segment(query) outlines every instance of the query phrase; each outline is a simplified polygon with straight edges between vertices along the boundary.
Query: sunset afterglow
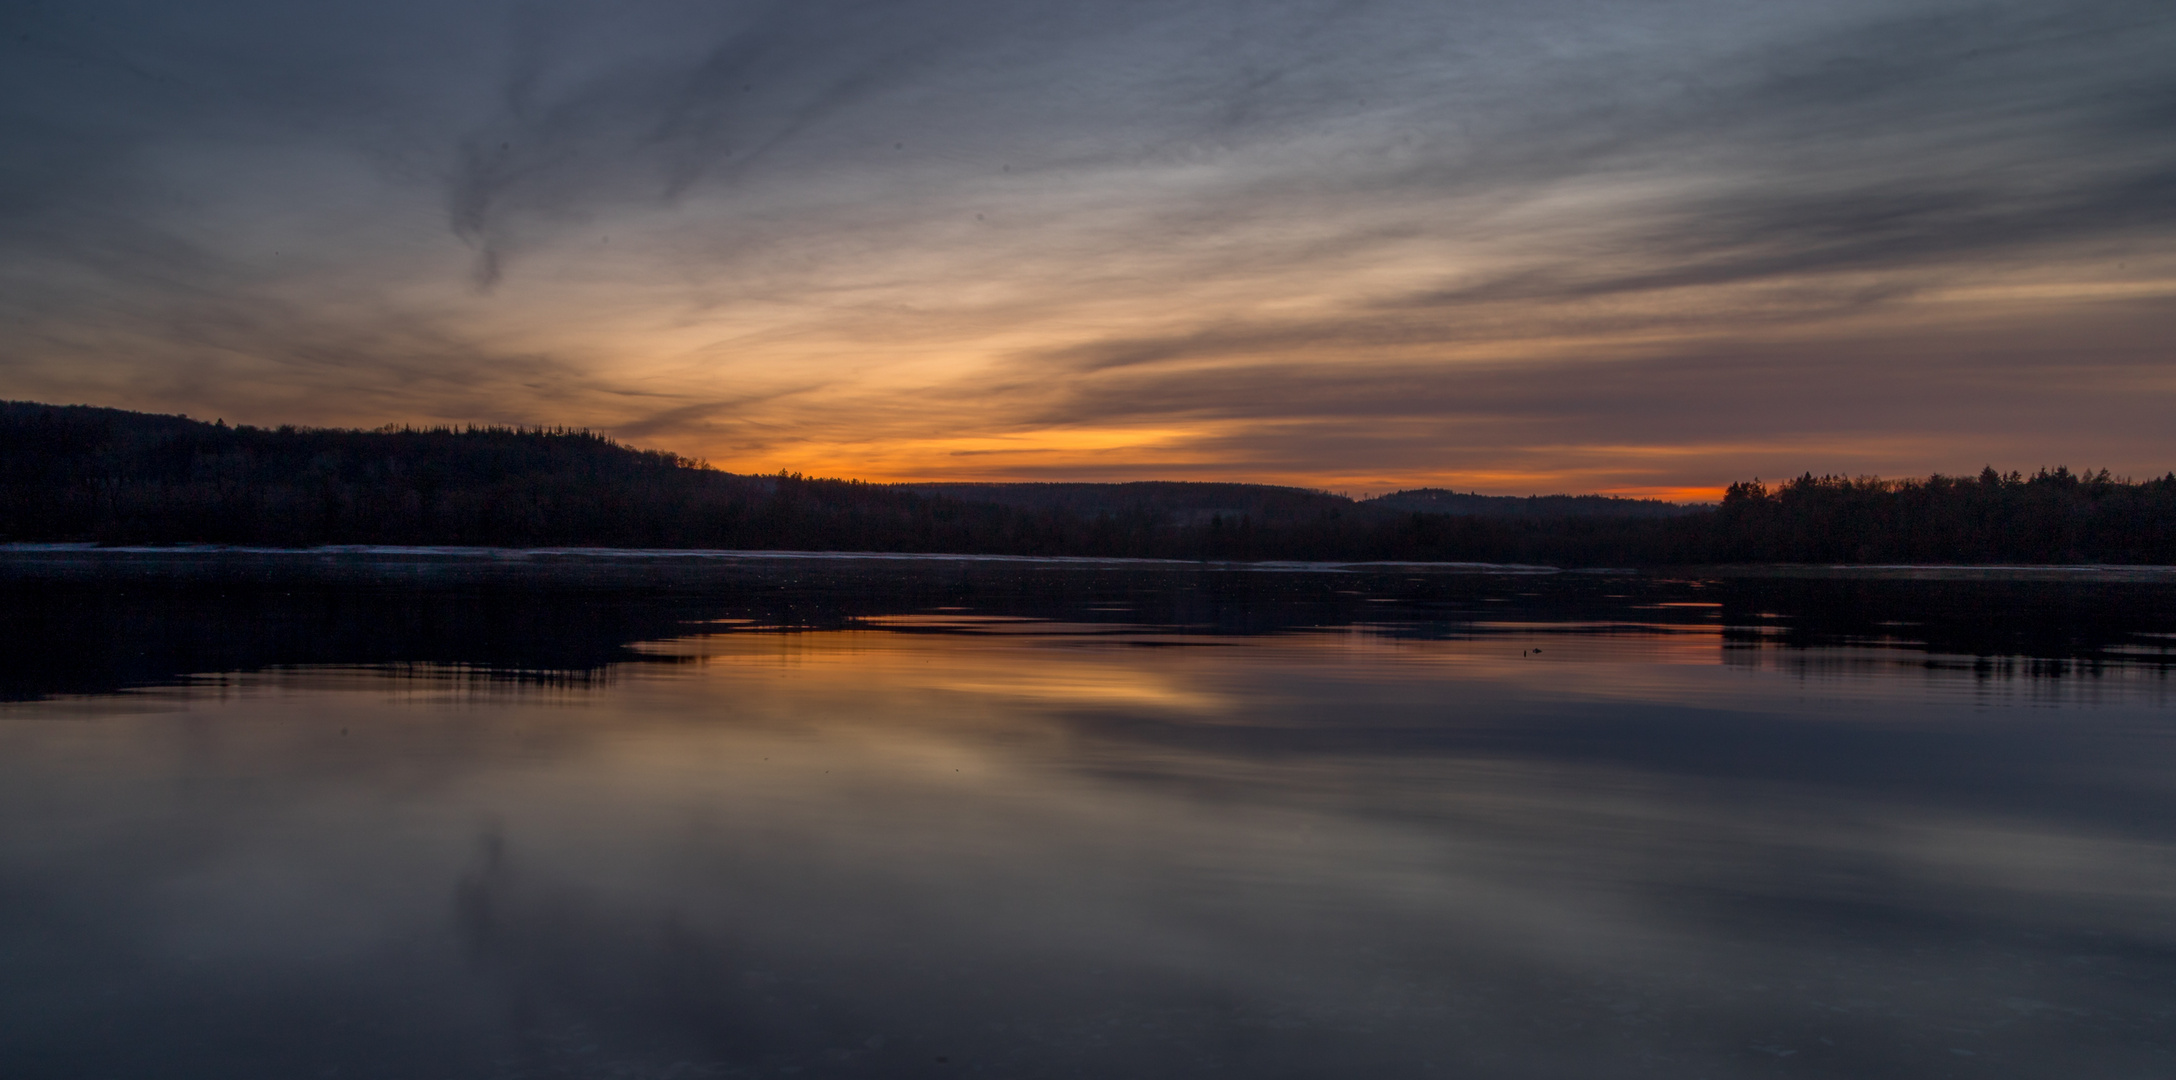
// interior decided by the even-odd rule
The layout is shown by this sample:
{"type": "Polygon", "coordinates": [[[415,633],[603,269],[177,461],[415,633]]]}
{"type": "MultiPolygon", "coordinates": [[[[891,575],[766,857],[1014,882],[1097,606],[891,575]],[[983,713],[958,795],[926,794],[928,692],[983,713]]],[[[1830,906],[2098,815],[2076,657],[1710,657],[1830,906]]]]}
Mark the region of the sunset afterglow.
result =
{"type": "Polygon", "coordinates": [[[20,5],[5,17],[6,191],[0,214],[0,398],[113,406],[254,424],[541,424],[586,427],[743,473],[788,471],[879,480],[1247,480],[1367,494],[1428,485],[1502,493],[1577,491],[1710,500],[1733,480],[1815,473],[1917,475],[2059,465],[2158,476],[2176,409],[2176,270],[2167,112],[2176,19],[2149,3],[1497,4],[828,2],[793,4],[396,3],[328,9],[224,0],[210,5],[20,5]]]}

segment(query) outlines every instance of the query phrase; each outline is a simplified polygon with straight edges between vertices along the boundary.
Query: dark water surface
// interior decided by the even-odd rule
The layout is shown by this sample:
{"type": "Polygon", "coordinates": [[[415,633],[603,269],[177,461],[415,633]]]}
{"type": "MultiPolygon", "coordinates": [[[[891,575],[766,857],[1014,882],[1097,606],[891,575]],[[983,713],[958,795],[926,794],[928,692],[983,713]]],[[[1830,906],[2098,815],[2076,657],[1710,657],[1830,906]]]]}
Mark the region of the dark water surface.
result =
{"type": "Polygon", "coordinates": [[[511,561],[419,551],[286,556],[16,551],[0,570],[0,1077],[99,1077],[2170,1077],[2176,1070],[2176,592],[2153,574],[2044,580],[1456,573],[1401,567],[1279,570],[951,560],[511,561]]]}

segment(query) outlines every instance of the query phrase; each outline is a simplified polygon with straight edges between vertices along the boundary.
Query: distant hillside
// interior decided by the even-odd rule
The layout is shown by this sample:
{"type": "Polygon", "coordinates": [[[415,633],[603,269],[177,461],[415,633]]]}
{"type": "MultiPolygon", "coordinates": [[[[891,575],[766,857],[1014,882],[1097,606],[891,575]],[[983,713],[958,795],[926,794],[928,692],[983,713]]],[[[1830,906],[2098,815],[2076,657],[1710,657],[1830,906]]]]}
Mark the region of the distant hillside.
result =
{"type": "Polygon", "coordinates": [[[1299,488],[1217,483],[887,485],[782,475],[738,476],[665,452],[635,450],[588,431],[500,428],[358,430],[241,427],[103,408],[0,402],[0,542],[215,543],[301,547],[328,544],[419,544],[878,551],[1192,559],[1403,560],[1541,563],[1560,566],[1679,565],[1718,562],[2176,562],[2176,474],[2142,482],[2064,470],[1891,481],[1807,475],[1780,485],[1736,484],[1715,508],[1591,496],[1493,497],[1426,489],[1361,502],[1299,488]]]}
{"type": "Polygon", "coordinates": [[[1435,513],[1453,516],[1544,518],[1667,518],[1699,513],[1713,507],[1597,495],[1491,496],[1432,488],[1414,489],[1358,501],[1322,491],[1260,484],[1193,482],[1130,482],[1126,483],[936,483],[900,485],[917,491],[960,499],[1089,515],[1129,513],[1145,509],[1171,515],[1177,520],[1206,521],[1213,517],[1285,520],[1322,513],[1357,510],[1435,513]]]}
{"type": "Polygon", "coordinates": [[[1699,513],[1712,507],[1597,495],[1491,496],[1432,488],[1399,491],[1363,502],[1373,508],[1463,516],[1550,518],[1667,518],[1699,513]]]}
{"type": "Polygon", "coordinates": [[[1346,497],[1301,488],[1243,483],[1146,481],[1117,483],[933,483],[898,485],[909,490],[966,501],[994,503],[1018,508],[1059,511],[1082,516],[1155,514],[1180,523],[1205,523],[1216,518],[1279,521],[1351,510],[1355,503],[1346,497]]]}

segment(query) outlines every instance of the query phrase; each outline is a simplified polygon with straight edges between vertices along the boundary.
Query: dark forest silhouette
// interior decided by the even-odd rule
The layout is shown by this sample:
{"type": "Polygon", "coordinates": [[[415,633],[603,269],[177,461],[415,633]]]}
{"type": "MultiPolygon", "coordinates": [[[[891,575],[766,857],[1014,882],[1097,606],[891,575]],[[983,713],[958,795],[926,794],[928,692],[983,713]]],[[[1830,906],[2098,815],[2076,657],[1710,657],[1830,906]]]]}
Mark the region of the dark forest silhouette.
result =
{"type": "Polygon", "coordinates": [[[494,427],[358,430],[246,427],[94,407],[0,403],[0,540],[270,545],[405,544],[715,548],[1232,559],[1492,561],[1584,567],[1738,562],[2176,563],[2176,474],[2138,483],[2063,470],[1895,481],[1807,475],[1771,488],[1756,481],[1733,485],[1720,505],[1701,508],[1592,496],[1499,498],[1426,489],[1362,501],[1290,487],[1210,483],[889,485],[782,475],[740,476],[668,453],[635,450],[588,431],[494,427]]]}

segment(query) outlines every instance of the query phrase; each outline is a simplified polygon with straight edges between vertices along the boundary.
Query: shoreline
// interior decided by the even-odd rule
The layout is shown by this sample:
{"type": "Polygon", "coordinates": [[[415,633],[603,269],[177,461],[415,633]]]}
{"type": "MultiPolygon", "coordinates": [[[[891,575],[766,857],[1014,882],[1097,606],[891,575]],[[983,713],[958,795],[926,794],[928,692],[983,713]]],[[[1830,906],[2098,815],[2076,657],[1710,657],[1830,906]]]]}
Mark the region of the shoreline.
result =
{"type": "Polygon", "coordinates": [[[1392,572],[1458,575],[1577,575],[1675,578],[1962,581],[2176,582],[2176,566],[2109,564],[1722,564],[1631,567],[1562,567],[1514,563],[1346,560],[1280,560],[1234,561],[958,553],[572,547],[517,548],[452,545],[335,545],[293,548],[200,544],[107,546],[81,543],[0,543],[0,579],[21,580],[122,576],[190,578],[240,572],[242,576],[319,577],[327,580],[471,578],[492,579],[714,577],[717,572],[764,567],[852,567],[891,563],[923,568],[948,566],[1163,571],[1209,571],[1298,574],[1392,572]]]}

